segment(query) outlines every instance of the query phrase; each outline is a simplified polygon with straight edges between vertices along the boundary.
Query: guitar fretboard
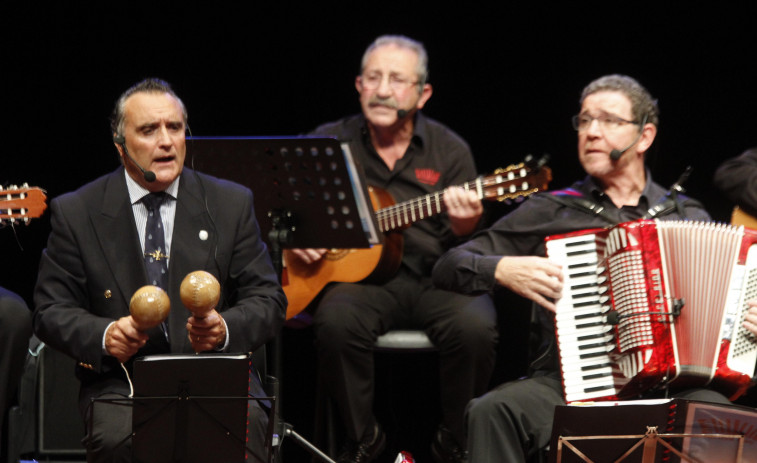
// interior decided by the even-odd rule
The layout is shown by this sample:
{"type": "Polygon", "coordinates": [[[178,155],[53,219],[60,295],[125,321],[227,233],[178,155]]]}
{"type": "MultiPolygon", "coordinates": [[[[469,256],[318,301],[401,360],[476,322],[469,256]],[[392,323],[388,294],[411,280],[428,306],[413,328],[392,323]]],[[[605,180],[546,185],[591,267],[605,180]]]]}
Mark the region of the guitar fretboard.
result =
{"type": "MultiPolygon", "coordinates": [[[[531,174],[522,164],[518,166],[513,166],[494,175],[483,176],[458,186],[467,191],[475,191],[479,199],[509,199],[527,195],[537,191],[528,181],[531,174]]],[[[417,221],[436,215],[444,211],[444,191],[439,191],[380,209],[376,213],[377,220],[381,231],[386,232],[405,227],[410,225],[417,221]]]]}
{"type": "MultiPolygon", "coordinates": [[[[444,210],[444,202],[443,204],[444,191],[438,191],[433,193],[380,209],[376,214],[380,230],[386,232],[409,225],[415,222],[440,213],[444,210]]],[[[467,182],[460,186],[466,190],[476,190],[479,199],[483,197],[481,177],[473,181],[467,182]]]]}

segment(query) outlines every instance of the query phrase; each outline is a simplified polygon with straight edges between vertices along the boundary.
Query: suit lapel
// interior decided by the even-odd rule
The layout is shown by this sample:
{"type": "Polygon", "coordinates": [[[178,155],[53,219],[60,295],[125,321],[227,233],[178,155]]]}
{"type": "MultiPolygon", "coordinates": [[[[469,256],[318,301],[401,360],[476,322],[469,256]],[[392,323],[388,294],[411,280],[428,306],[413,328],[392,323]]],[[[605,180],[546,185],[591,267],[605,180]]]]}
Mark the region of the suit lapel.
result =
{"type": "Polygon", "coordinates": [[[107,264],[112,272],[115,282],[124,298],[124,303],[127,308],[131,295],[146,282],[147,278],[133,214],[129,200],[123,170],[119,169],[111,175],[106,184],[101,209],[91,213],[91,219],[107,264]]]}
{"type": "Polygon", "coordinates": [[[183,352],[191,350],[186,334],[186,320],[191,314],[183,305],[180,298],[180,285],[186,275],[194,270],[207,270],[212,262],[213,254],[213,244],[217,242],[215,228],[208,217],[201,188],[196,175],[192,170],[185,168],[182,174],[177,195],[177,201],[169,263],[169,285],[172,308],[169,318],[169,327],[170,333],[182,333],[178,336],[172,336],[171,348],[173,352],[183,352]]]}

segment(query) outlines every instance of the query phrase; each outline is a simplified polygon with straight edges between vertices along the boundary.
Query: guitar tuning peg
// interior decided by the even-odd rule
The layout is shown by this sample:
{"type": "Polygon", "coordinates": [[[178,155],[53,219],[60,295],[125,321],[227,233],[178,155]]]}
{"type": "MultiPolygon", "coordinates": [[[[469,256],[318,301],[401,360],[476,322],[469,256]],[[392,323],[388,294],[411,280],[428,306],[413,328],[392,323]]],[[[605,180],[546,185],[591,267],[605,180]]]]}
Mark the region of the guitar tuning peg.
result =
{"type": "Polygon", "coordinates": [[[550,154],[544,154],[537,159],[531,154],[527,154],[524,159],[524,163],[529,169],[536,170],[540,169],[547,163],[550,158],[550,154]]]}

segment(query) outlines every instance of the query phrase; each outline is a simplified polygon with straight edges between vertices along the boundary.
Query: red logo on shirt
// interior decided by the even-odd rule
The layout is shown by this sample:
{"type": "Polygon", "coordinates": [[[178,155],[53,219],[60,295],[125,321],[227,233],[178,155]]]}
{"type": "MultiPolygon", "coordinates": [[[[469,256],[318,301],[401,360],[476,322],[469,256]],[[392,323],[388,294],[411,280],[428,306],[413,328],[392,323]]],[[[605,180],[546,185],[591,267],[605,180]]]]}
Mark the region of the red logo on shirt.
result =
{"type": "Polygon", "coordinates": [[[441,173],[432,169],[428,168],[416,168],[415,172],[417,180],[421,183],[433,186],[437,183],[440,177],[441,173]]]}

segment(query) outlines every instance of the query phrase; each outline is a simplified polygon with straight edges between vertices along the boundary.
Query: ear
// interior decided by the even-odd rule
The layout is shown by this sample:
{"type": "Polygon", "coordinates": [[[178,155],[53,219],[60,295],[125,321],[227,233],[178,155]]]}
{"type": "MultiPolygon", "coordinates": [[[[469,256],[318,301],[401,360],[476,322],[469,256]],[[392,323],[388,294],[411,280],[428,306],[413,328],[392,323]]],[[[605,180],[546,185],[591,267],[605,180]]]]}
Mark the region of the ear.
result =
{"type": "Polygon", "coordinates": [[[120,157],[123,158],[124,155],[123,146],[115,141],[118,135],[115,132],[113,135],[114,145],[116,148],[118,152],[120,157]]]}
{"type": "Polygon", "coordinates": [[[430,98],[433,92],[432,86],[426,82],[421,90],[419,98],[415,108],[422,109],[426,103],[430,98]]]}
{"type": "Polygon", "coordinates": [[[362,82],[361,77],[359,74],[355,79],[355,87],[359,94],[362,92],[362,82]]]}
{"type": "Polygon", "coordinates": [[[637,145],[637,152],[644,153],[649,149],[653,142],[656,136],[657,132],[657,127],[651,123],[647,123],[642,129],[642,133],[639,141],[637,145]]]}

